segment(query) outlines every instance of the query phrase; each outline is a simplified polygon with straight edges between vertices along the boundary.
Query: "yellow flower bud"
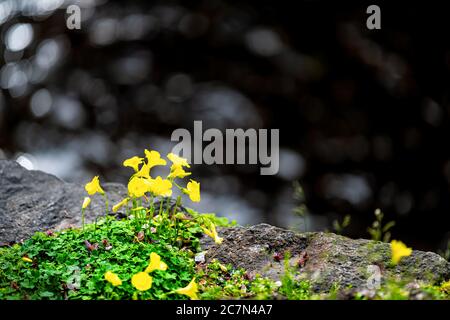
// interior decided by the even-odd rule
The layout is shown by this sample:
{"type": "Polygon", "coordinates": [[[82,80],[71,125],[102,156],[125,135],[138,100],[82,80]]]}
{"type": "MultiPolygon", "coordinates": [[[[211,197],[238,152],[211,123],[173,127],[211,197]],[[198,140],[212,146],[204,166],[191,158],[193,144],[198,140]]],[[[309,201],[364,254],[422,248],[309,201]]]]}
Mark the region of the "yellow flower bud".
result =
{"type": "Polygon", "coordinates": [[[82,207],[83,210],[87,208],[91,202],[91,198],[87,197],[85,197],[83,202],[82,207]]]}
{"type": "Polygon", "coordinates": [[[113,286],[119,286],[123,283],[122,282],[118,276],[118,275],[110,271],[107,271],[104,276],[106,281],[110,282],[113,286]]]}

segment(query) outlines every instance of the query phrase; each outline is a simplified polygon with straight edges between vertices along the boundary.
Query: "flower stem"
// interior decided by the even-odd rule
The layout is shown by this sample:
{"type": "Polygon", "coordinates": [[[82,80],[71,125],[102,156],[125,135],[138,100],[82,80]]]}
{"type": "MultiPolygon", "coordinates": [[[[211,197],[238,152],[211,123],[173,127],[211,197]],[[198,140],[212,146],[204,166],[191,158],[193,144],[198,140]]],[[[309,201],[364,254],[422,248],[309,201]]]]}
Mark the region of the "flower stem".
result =
{"type": "Polygon", "coordinates": [[[82,229],[84,232],[85,222],[85,209],[82,209],[82,229]]]}
{"type": "Polygon", "coordinates": [[[109,201],[107,196],[106,193],[103,193],[103,195],[105,202],[106,212],[106,216],[109,212],[109,201]]]}

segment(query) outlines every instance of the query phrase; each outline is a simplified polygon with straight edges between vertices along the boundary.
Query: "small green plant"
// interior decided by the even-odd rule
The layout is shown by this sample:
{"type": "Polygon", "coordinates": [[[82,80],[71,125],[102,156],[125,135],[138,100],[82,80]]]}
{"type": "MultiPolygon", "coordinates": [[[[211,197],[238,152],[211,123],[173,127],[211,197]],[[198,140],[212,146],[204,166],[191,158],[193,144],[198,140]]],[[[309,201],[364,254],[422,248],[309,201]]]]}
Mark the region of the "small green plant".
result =
{"type": "Polygon", "coordinates": [[[448,240],[446,248],[443,250],[438,251],[438,255],[439,254],[446,260],[450,262],[450,240],[448,240]]]}
{"type": "Polygon", "coordinates": [[[226,266],[214,260],[209,264],[204,266],[198,271],[199,283],[202,292],[200,296],[203,299],[243,299],[247,298],[261,300],[279,298],[295,300],[304,300],[313,298],[310,283],[305,280],[295,278],[296,272],[295,268],[289,266],[289,258],[287,254],[284,263],[284,273],[280,281],[275,281],[257,274],[253,276],[243,269],[233,269],[231,264],[226,266]]]}
{"type": "Polygon", "coordinates": [[[244,299],[246,298],[259,300],[272,299],[277,295],[278,286],[273,280],[256,275],[252,276],[245,270],[241,268],[234,270],[231,264],[226,266],[214,259],[211,263],[201,266],[200,270],[197,272],[202,299],[244,299]]]}
{"type": "Polygon", "coordinates": [[[308,230],[307,225],[307,207],[305,203],[305,195],[302,187],[299,182],[300,181],[294,181],[293,184],[293,191],[294,189],[293,196],[294,200],[297,202],[297,206],[293,208],[293,212],[296,216],[300,217],[303,221],[303,231],[305,232],[308,230]]]}
{"type": "Polygon", "coordinates": [[[305,300],[311,298],[311,287],[309,282],[305,280],[299,279],[295,279],[295,274],[297,270],[290,266],[290,253],[286,251],[284,259],[284,274],[281,279],[281,286],[279,292],[289,300],[305,300]]]}
{"type": "Polygon", "coordinates": [[[350,224],[351,220],[351,216],[349,215],[345,215],[341,223],[338,220],[334,220],[333,223],[333,229],[336,234],[342,235],[344,231],[350,224]]]}
{"type": "Polygon", "coordinates": [[[340,290],[341,287],[339,283],[337,282],[332,284],[330,289],[328,293],[325,296],[327,300],[337,300],[340,290]]]}
{"type": "Polygon", "coordinates": [[[375,209],[375,220],[372,224],[372,226],[367,229],[369,234],[370,234],[372,240],[378,241],[389,242],[390,238],[391,238],[391,234],[389,230],[395,225],[395,221],[391,221],[383,225],[383,220],[384,216],[383,212],[379,209],[375,209]]]}

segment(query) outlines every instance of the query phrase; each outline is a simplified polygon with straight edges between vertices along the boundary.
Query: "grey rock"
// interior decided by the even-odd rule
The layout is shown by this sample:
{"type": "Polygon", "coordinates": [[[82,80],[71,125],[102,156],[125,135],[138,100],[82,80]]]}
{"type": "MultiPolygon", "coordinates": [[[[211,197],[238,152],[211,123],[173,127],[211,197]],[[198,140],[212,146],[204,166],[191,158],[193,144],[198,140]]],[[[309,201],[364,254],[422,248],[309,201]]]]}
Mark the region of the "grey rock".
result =
{"type": "MultiPolygon", "coordinates": [[[[24,168],[14,161],[0,160],[0,243],[18,242],[29,237],[36,231],[57,230],[72,227],[77,227],[81,225],[81,205],[84,198],[87,194],[83,186],[64,182],[56,177],[39,171],[30,171],[24,168]]],[[[93,222],[97,216],[104,215],[106,211],[104,199],[101,195],[93,195],[91,205],[85,210],[86,222],[93,222]]],[[[101,184],[108,197],[110,205],[119,202],[126,194],[126,189],[122,184],[101,184]]]]}
{"type": "Polygon", "coordinates": [[[399,279],[409,282],[422,281],[428,283],[436,283],[450,278],[450,263],[437,254],[431,252],[413,251],[411,256],[403,258],[397,266],[390,266],[391,251],[389,243],[360,239],[356,240],[330,233],[317,232],[300,234],[266,224],[260,224],[249,227],[220,228],[218,234],[225,239],[220,245],[215,244],[208,238],[202,239],[202,249],[207,250],[206,257],[207,262],[216,259],[223,263],[246,269],[251,274],[258,274],[271,278],[277,282],[285,272],[284,259],[278,262],[274,254],[283,256],[288,250],[290,254],[289,265],[300,271],[300,278],[310,280],[316,292],[329,290],[336,283],[342,288],[352,287],[366,289],[372,285],[373,272],[374,268],[380,271],[380,285],[389,279],[399,279]]]}

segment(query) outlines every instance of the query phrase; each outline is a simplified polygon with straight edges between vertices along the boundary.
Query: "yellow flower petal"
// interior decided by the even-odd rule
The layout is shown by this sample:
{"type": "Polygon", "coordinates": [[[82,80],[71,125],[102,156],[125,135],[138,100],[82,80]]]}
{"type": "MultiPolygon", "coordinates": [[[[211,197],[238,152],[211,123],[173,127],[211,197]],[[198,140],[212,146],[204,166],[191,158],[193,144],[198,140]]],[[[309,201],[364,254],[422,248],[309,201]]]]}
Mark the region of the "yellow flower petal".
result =
{"type": "Polygon", "coordinates": [[[94,195],[97,193],[103,194],[105,193],[101,186],[100,187],[99,177],[97,176],[95,176],[90,182],[85,185],[85,189],[90,196],[94,195]]]}
{"type": "Polygon", "coordinates": [[[151,168],[155,166],[161,165],[165,165],[167,164],[166,160],[162,159],[159,152],[155,151],[148,151],[147,149],[144,151],[148,162],[148,164],[150,167],[151,168]]]}
{"type": "Polygon", "coordinates": [[[200,183],[197,182],[191,179],[192,180],[188,183],[186,188],[182,190],[186,193],[187,194],[188,194],[191,201],[196,202],[200,202],[200,183]]]}
{"type": "Polygon", "coordinates": [[[411,255],[412,251],[412,249],[407,247],[405,244],[400,241],[392,240],[391,243],[391,247],[392,257],[391,262],[392,260],[392,264],[397,265],[403,257],[406,257],[411,255]]]}
{"type": "Polygon", "coordinates": [[[161,262],[161,257],[157,254],[153,252],[150,255],[150,262],[148,266],[145,271],[145,272],[149,273],[155,270],[160,270],[164,271],[167,270],[167,264],[162,261],[161,262]]]}
{"type": "Polygon", "coordinates": [[[145,272],[140,272],[132,276],[131,280],[132,284],[137,290],[142,291],[146,291],[150,289],[152,285],[152,277],[150,276],[145,272]]]}
{"type": "Polygon", "coordinates": [[[130,199],[128,198],[126,198],[124,199],[112,207],[112,211],[115,212],[117,212],[120,208],[128,203],[130,199]]]}
{"type": "Polygon", "coordinates": [[[118,276],[118,275],[110,271],[107,271],[104,276],[105,280],[109,282],[114,286],[120,286],[122,283],[121,279],[118,276]]]}
{"type": "Polygon", "coordinates": [[[208,229],[202,226],[203,232],[210,237],[214,239],[215,243],[220,244],[223,242],[223,238],[219,237],[218,233],[217,232],[216,228],[214,224],[211,225],[211,230],[208,229]]]}
{"type": "Polygon", "coordinates": [[[175,292],[179,294],[185,295],[191,298],[191,300],[198,300],[197,291],[198,293],[198,287],[196,283],[195,282],[195,278],[192,279],[192,280],[186,287],[178,289],[173,292],[175,292]]]}
{"type": "Polygon", "coordinates": [[[83,210],[87,208],[91,202],[91,198],[87,197],[85,197],[83,202],[82,207],[83,210]]]}
{"type": "Polygon", "coordinates": [[[33,260],[27,257],[22,257],[22,260],[26,262],[32,263],[33,261],[33,260]]]}
{"type": "Polygon", "coordinates": [[[149,191],[150,184],[148,180],[143,178],[140,178],[136,176],[135,176],[129,181],[128,186],[128,192],[131,197],[139,198],[140,197],[144,196],[145,193],[149,191]]]}
{"type": "Polygon", "coordinates": [[[169,175],[168,174],[168,178],[174,178],[172,179],[179,178],[183,178],[187,176],[191,175],[191,173],[185,171],[182,166],[174,164],[171,167],[171,171],[169,175]]]}
{"type": "Polygon", "coordinates": [[[188,163],[186,158],[183,158],[173,153],[169,153],[167,156],[167,157],[173,164],[178,166],[190,168],[190,166],[188,163]]]}
{"type": "Polygon", "coordinates": [[[170,197],[172,194],[172,184],[169,180],[165,179],[162,179],[159,175],[156,179],[152,179],[150,180],[149,191],[155,195],[155,196],[159,196],[170,197]]]}
{"type": "Polygon", "coordinates": [[[441,287],[440,285],[440,290],[446,292],[446,293],[450,293],[450,279],[449,281],[442,283],[441,287]]]}
{"type": "Polygon", "coordinates": [[[149,164],[148,163],[144,163],[141,168],[136,174],[136,177],[140,177],[142,178],[149,179],[150,177],[150,170],[151,168],[149,164]]]}
{"type": "Polygon", "coordinates": [[[134,169],[136,173],[138,170],[139,172],[139,166],[143,161],[145,159],[135,156],[134,157],[127,159],[123,162],[123,165],[126,167],[130,167],[134,169]]]}

